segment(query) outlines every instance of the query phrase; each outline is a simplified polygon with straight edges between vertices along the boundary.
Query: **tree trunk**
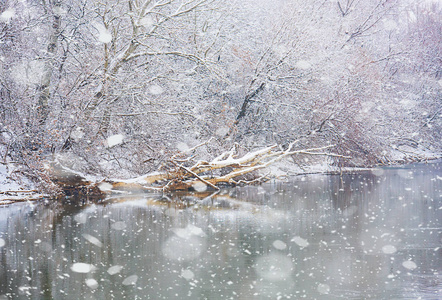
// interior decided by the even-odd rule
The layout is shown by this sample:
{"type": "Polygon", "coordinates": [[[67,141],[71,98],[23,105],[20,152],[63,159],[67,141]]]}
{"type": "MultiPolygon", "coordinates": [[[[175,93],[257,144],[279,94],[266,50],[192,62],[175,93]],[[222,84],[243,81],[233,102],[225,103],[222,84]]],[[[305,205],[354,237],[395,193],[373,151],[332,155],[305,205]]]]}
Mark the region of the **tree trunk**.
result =
{"type": "Polygon", "coordinates": [[[53,71],[54,59],[57,49],[58,41],[60,33],[61,21],[60,13],[61,7],[61,0],[51,0],[52,10],[52,14],[53,18],[52,27],[52,31],[49,38],[49,43],[47,49],[47,57],[45,62],[44,67],[41,83],[37,88],[38,102],[38,107],[37,111],[40,125],[45,124],[49,113],[49,109],[50,89],[51,79],[53,71]]]}

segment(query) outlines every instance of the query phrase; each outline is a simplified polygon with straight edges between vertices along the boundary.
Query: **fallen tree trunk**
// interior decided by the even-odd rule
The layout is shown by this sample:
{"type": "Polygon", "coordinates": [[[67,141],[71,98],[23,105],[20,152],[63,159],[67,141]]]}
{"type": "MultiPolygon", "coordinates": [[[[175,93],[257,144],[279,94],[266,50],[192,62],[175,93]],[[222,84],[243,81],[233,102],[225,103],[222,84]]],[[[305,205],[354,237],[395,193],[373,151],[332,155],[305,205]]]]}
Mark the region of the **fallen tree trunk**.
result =
{"type": "Polygon", "coordinates": [[[265,181],[269,177],[256,175],[251,179],[245,180],[244,176],[265,168],[291,155],[317,155],[344,158],[350,158],[337,154],[327,152],[333,145],[315,148],[295,150],[296,141],[292,143],[285,149],[278,145],[274,145],[248,153],[240,157],[237,156],[237,147],[235,146],[229,151],[223,153],[211,161],[199,160],[191,166],[189,157],[181,158],[185,155],[199,147],[208,143],[209,141],[180,154],[172,156],[169,161],[171,167],[166,171],[147,174],[136,178],[128,179],[109,179],[99,180],[90,178],[70,169],[57,165],[58,171],[53,173],[52,180],[64,188],[71,189],[76,186],[87,186],[90,191],[106,194],[125,191],[155,191],[166,192],[183,190],[200,192],[208,190],[219,190],[220,185],[250,184],[265,181]]]}

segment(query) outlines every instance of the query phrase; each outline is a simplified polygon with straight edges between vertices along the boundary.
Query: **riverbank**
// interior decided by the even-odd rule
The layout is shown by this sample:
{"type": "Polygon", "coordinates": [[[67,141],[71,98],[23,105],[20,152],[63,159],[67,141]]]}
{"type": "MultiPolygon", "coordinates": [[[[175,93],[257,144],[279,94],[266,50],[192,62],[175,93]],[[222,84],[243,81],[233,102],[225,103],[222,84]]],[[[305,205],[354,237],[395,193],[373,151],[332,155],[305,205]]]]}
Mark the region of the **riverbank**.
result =
{"type": "Polygon", "coordinates": [[[16,172],[16,167],[12,164],[5,165],[7,164],[0,163],[0,205],[3,205],[17,202],[30,201],[34,201],[43,199],[44,195],[37,190],[37,184],[33,182],[27,177],[16,172]]]}
{"type": "MultiPolygon", "coordinates": [[[[293,163],[289,164],[284,161],[277,162],[266,168],[260,171],[261,175],[273,179],[283,179],[290,176],[299,176],[313,174],[342,174],[360,171],[369,170],[378,167],[395,166],[393,165],[402,166],[412,163],[437,161],[442,155],[431,153],[422,153],[418,156],[411,157],[409,156],[397,156],[395,161],[391,161],[387,164],[370,167],[339,167],[324,163],[320,163],[308,165],[309,164],[302,165],[293,163]]],[[[42,200],[42,199],[51,197],[42,193],[38,188],[39,183],[33,182],[22,173],[17,171],[17,167],[13,164],[8,164],[0,163],[0,206],[17,202],[42,200]]]]}

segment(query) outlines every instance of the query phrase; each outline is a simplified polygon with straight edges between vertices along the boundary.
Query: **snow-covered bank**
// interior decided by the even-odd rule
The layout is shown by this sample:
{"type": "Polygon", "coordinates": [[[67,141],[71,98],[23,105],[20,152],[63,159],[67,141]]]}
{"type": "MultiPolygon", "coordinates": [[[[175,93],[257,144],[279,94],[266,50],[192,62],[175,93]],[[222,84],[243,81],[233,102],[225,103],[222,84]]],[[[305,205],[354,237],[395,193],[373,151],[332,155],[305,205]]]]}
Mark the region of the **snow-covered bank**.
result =
{"type": "MultiPolygon", "coordinates": [[[[256,157],[259,161],[266,152],[272,160],[264,164],[262,168],[257,168],[257,164],[252,162],[251,172],[258,172],[258,181],[251,179],[247,181],[239,180],[236,184],[251,184],[269,179],[283,179],[288,176],[315,174],[339,174],[362,171],[384,166],[402,165],[420,162],[428,162],[442,158],[442,154],[421,151],[412,155],[408,155],[402,152],[403,155],[399,155],[399,151],[395,150],[395,161],[389,152],[387,163],[366,167],[361,163],[358,167],[357,159],[349,159],[354,166],[341,167],[333,163],[333,154],[317,156],[310,152],[301,156],[294,158],[291,152],[278,152],[283,160],[274,160],[274,153],[268,154],[272,147],[264,151],[260,150],[247,154],[243,158],[235,159],[233,164],[229,159],[225,162],[227,166],[247,168],[246,160],[250,157],[256,157]]],[[[152,190],[162,190],[162,186],[156,186],[158,180],[169,186],[173,178],[159,176],[155,173],[149,173],[141,177],[130,179],[112,180],[90,175],[68,168],[58,161],[49,168],[54,174],[48,177],[66,192],[66,195],[99,195],[104,196],[116,193],[131,193],[135,191],[152,190]],[[145,180],[153,177],[154,181],[145,180]]],[[[38,189],[39,183],[34,183],[25,177],[13,163],[8,165],[3,163],[0,167],[0,205],[16,202],[38,200],[44,197],[38,189]]],[[[207,182],[215,179],[198,175],[195,181],[207,182]]],[[[218,183],[231,183],[230,178],[218,183]]],[[[203,167],[208,169],[209,163],[204,162],[203,167]]],[[[192,170],[187,172],[194,175],[192,170]]],[[[203,168],[202,173],[207,172],[203,168]]]]}
{"type": "Polygon", "coordinates": [[[15,166],[11,164],[7,165],[0,162],[0,205],[8,204],[10,203],[22,201],[32,201],[41,199],[44,196],[36,191],[36,185],[27,178],[23,176],[18,175],[15,171],[15,166]]]}
{"type": "Polygon", "coordinates": [[[271,177],[276,178],[293,175],[320,174],[337,174],[369,170],[380,167],[393,166],[400,166],[415,163],[436,161],[442,158],[442,153],[437,153],[421,147],[420,148],[404,147],[399,147],[390,149],[383,158],[383,162],[372,166],[365,166],[362,160],[355,158],[349,159],[349,166],[342,167],[332,164],[324,158],[317,158],[314,160],[299,161],[289,160],[289,164],[287,161],[281,161],[273,164],[267,168],[261,171],[262,175],[267,174],[271,177]]]}

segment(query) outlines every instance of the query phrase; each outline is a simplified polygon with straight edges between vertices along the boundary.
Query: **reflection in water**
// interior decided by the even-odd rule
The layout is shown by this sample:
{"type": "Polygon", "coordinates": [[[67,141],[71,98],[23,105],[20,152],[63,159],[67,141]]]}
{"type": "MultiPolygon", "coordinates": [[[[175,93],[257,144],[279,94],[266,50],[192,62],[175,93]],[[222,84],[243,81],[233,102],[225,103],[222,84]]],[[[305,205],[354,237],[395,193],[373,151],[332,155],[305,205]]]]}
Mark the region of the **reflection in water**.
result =
{"type": "Polygon", "coordinates": [[[438,164],[402,168],[379,169],[354,175],[297,177],[288,183],[273,183],[258,187],[247,187],[228,190],[216,195],[204,194],[202,200],[194,195],[138,196],[82,206],[36,205],[18,204],[0,208],[0,299],[299,299],[441,299],[441,255],[442,173],[438,164]]]}

